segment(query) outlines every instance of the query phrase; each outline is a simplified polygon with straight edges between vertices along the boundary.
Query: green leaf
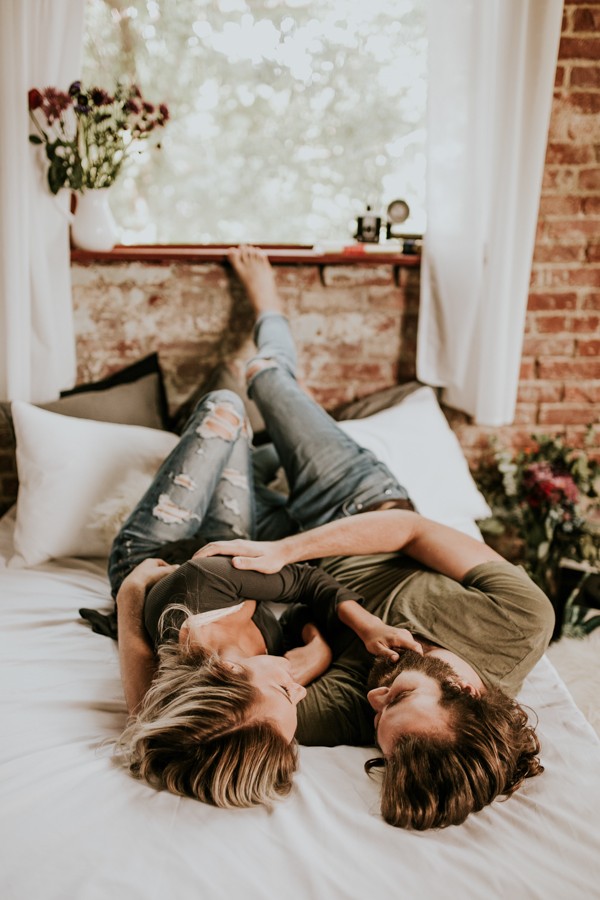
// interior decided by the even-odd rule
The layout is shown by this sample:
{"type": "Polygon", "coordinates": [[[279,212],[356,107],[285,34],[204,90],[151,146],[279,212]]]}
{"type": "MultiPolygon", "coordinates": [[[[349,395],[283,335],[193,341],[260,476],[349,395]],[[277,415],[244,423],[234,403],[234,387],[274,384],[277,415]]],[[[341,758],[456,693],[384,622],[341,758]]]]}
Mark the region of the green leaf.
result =
{"type": "Polygon", "coordinates": [[[33,135],[29,135],[29,141],[33,144],[37,145],[41,145],[43,142],[41,138],[39,136],[32,134],[33,135]]]}

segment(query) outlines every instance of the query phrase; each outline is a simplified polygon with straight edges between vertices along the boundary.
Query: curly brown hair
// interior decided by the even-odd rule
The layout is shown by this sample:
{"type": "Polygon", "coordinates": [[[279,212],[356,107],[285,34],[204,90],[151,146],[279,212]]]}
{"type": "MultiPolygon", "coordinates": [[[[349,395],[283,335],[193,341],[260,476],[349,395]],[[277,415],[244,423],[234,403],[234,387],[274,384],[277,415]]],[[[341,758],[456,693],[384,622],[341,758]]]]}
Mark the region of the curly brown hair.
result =
{"type": "Polygon", "coordinates": [[[398,738],[390,755],[368,760],[364,767],[368,773],[375,767],[383,767],[381,810],[384,820],[394,826],[418,830],[424,830],[461,824],[471,812],[480,810],[500,795],[511,796],[526,779],[544,772],[539,760],[540,743],[524,709],[499,689],[491,688],[477,698],[449,683],[443,685],[440,704],[449,714],[449,731],[446,735],[404,734],[398,738]]]}

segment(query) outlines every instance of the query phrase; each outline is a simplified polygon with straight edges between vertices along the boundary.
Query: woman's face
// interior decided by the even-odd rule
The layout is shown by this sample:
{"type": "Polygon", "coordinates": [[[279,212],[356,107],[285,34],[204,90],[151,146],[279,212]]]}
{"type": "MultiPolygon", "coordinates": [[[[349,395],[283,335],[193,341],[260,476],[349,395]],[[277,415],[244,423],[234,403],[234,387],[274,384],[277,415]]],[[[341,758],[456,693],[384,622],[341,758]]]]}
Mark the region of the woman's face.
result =
{"type": "Polygon", "coordinates": [[[306,695],[306,688],[293,680],[290,671],[290,663],[286,658],[266,655],[252,657],[232,663],[248,673],[251,682],[260,694],[252,709],[253,719],[271,721],[287,742],[291,742],[295,734],[297,726],[297,705],[306,695]]]}

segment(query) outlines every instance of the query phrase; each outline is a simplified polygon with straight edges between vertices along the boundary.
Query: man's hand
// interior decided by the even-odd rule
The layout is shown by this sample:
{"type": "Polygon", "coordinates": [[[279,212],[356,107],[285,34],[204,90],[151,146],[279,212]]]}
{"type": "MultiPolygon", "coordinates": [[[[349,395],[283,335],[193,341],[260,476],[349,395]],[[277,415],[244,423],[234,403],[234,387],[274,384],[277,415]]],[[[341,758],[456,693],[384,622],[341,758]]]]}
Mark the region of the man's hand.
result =
{"type": "Polygon", "coordinates": [[[232,557],[232,565],[236,568],[242,570],[251,570],[267,574],[273,574],[279,572],[289,561],[285,556],[282,541],[272,541],[229,540],[212,542],[199,549],[191,559],[203,558],[218,555],[232,557]]]}
{"type": "Polygon", "coordinates": [[[421,644],[416,641],[408,630],[391,626],[378,619],[370,628],[364,630],[360,635],[367,651],[375,656],[382,656],[394,661],[398,661],[399,655],[395,648],[410,649],[422,655],[423,651],[421,644]]]}
{"type": "Polygon", "coordinates": [[[332,653],[330,647],[314,624],[309,623],[303,627],[302,638],[306,641],[305,645],[293,649],[284,654],[291,664],[291,672],[293,679],[304,686],[308,685],[328,669],[332,660],[332,653]]]}

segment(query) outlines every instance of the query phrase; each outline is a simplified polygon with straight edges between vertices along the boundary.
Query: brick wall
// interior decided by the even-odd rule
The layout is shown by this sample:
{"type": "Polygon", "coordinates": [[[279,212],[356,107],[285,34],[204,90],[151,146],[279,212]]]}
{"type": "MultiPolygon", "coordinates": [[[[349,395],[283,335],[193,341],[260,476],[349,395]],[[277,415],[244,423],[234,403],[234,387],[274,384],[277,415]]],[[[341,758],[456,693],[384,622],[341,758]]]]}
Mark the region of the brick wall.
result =
{"type": "MultiPolygon", "coordinates": [[[[204,380],[216,364],[228,360],[240,374],[253,349],[251,338],[253,315],[244,293],[227,266],[219,264],[172,264],[111,263],[73,266],[73,277],[79,381],[94,380],[155,349],[159,351],[172,410],[204,380]]],[[[414,376],[418,298],[418,274],[386,264],[373,266],[276,265],[276,281],[297,342],[301,375],[318,400],[328,408],[414,376]]]]}

